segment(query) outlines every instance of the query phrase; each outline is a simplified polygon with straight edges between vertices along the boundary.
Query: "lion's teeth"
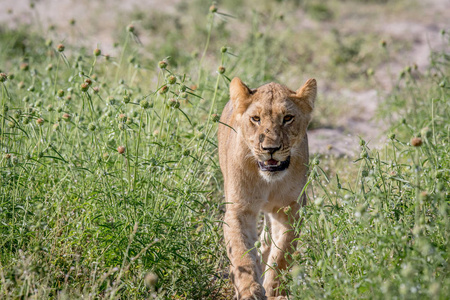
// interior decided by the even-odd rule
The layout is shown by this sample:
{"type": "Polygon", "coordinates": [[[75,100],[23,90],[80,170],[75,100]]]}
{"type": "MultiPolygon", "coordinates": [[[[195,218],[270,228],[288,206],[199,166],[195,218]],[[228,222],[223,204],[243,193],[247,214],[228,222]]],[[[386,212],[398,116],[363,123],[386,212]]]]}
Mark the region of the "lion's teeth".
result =
{"type": "Polygon", "coordinates": [[[264,161],[264,164],[267,165],[268,165],[268,161],[264,161]]]}
{"type": "Polygon", "coordinates": [[[280,166],[281,162],[279,160],[277,163],[277,166],[280,166]]]}

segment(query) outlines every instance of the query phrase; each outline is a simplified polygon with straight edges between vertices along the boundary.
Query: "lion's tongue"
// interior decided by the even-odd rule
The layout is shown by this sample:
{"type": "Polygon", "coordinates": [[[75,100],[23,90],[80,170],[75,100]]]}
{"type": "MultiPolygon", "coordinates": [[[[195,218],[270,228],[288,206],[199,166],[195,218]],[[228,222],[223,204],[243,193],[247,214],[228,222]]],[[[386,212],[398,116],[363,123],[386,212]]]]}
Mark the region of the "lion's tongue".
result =
{"type": "Polygon", "coordinates": [[[273,159],[269,159],[267,162],[267,165],[277,165],[278,163],[278,161],[273,159]]]}

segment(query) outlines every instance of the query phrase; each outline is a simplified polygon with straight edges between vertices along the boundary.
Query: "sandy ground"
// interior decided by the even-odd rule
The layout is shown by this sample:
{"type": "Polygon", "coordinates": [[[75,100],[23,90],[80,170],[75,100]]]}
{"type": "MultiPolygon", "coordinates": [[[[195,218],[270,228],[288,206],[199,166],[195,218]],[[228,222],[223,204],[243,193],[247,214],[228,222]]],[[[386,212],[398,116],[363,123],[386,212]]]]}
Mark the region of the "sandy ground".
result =
{"type": "MultiPolygon", "coordinates": [[[[341,156],[353,156],[359,142],[359,137],[364,138],[372,148],[383,146],[385,126],[375,121],[374,116],[380,102],[380,98],[386,95],[392,87],[392,77],[397,77],[400,71],[407,65],[416,64],[421,71],[425,71],[429,63],[428,57],[431,49],[438,49],[443,47],[444,43],[440,33],[441,29],[450,30],[450,0],[425,0],[421,2],[421,12],[412,16],[403,16],[395,20],[383,20],[382,14],[375,25],[376,31],[391,39],[402,38],[410,41],[412,47],[405,52],[399,53],[393,53],[395,63],[379,67],[375,72],[376,79],[380,84],[378,90],[368,90],[356,92],[350,90],[328,91],[318,91],[326,94],[324,98],[344,99],[348,106],[348,111],[339,123],[337,128],[323,128],[310,131],[309,136],[311,153],[317,153],[341,156]]],[[[176,12],[176,4],[181,0],[167,0],[163,1],[149,0],[129,0],[125,1],[117,0],[80,0],[76,1],[66,0],[45,0],[35,1],[35,9],[30,9],[30,0],[0,0],[0,23],[13,27],[20,23],[39,24],[44,31],[51,25],[56,26],[57,30],[61,35],[59,39],[72,43],[83,43],[90,47],[101,46],[102,50],[112,50],[116,16],[138,9],[162,11],[166,13],[176,12]],[[69,25],[72,19],[77,21],[77,26],[69,25]]],[[[345,26],[357,28],[363,20],[350,18],[345,26]]]]}

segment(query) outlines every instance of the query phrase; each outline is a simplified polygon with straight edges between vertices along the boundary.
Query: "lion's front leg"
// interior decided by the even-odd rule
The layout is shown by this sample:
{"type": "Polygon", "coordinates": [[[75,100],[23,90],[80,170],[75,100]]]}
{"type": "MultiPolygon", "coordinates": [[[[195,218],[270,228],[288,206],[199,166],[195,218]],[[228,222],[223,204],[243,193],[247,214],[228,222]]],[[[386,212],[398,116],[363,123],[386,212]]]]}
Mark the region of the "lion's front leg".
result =
{"type": "Polygon", "coordinates": [[[288,266],[288,262],[286,259],[286,253],[291,252],[296,247],[295,233],[290,223],[297,217],[298,205],[291,205],[296,207],[288,212],[282,209],[275,213],[266,214],[266,217],[269,217],[271,226],[270,229],[272,241],[271,239],[272,244],[270,248],[270,252],[266,261],[267,265],[264,277],[264,281],[263,285],[268,297],[272,297],[282,295],[285,293],[279,293],[278,288],[280,285],[280,281],[277,277],[280,270],[285,270],[288,266]]]}
{"type": "Polygon", "coordinates": [[[230,269],[230,277],[235,287],[236,296],[238,300],[247,299],[255,299],[259,300],[266,299],[264,290],[261,283],[261,271],[258,254],[256,249],[252,249],[258,237],[256,225],[257,221],[257,213],[246,210],[234,209],[228,209],[225,215],[224,234],[227,252],[231,264],[230,269]]]}

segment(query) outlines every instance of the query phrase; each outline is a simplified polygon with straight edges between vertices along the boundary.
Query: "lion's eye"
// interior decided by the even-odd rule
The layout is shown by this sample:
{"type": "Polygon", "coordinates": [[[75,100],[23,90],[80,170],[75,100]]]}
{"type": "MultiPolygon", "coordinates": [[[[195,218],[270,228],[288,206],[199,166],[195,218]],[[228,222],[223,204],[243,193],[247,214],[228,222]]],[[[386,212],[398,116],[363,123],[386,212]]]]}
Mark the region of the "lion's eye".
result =
{"type": "Polygon", "coordinates": [[[258,116],[253,116],[252,118],[251,116],[251,120],[254,122],[258,122],[256,123],[260,122],[260,117],[258,116]]]}
{"type": "Polygon", "coordinates": [[[283,119],[283,122],[284,124],[289,123],[294,119],[294,116],[290,115],[286,115],[283,119]]]}

